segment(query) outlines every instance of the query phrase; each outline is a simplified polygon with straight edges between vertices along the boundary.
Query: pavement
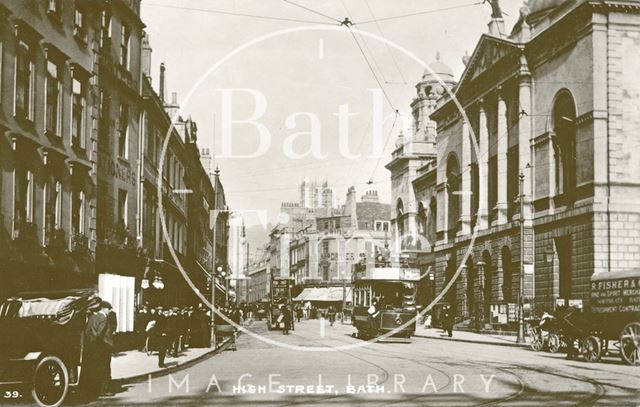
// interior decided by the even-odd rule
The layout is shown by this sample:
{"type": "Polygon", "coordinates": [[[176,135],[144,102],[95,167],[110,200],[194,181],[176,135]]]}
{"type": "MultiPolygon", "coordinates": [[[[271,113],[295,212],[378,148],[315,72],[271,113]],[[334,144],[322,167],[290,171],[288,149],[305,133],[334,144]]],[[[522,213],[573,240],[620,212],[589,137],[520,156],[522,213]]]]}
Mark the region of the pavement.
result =
{"type": "Polygon", "coordinates": [[[454,329],[452,338],[449,338],[446,332],[438,328],[426,328],[422,326],[417,326],[415,336],[424,338],[473,343],[490,345],[507,346],[527,348],[529,344],[528,338],[525,337],[525,343],[516,343],[516,335],[506,335],[488,334],[465,331],[458,331],[454,329]]]}
{"type": "Polygon", "coordinates": [[[158,367],[158,357],[156,351],[151,355],[145,354],[147,353],[136,350],[121,352],[112,357],[111,367],[113,384],[119,386],[146,380],[150,377],[157,377],[175,372],[200,362],[226,349],[229,342],[225,341],[218,345],[215,349],[209,348],[189,348],[182,352],[176,357],[166,356],[164,368],[158,367]]]}

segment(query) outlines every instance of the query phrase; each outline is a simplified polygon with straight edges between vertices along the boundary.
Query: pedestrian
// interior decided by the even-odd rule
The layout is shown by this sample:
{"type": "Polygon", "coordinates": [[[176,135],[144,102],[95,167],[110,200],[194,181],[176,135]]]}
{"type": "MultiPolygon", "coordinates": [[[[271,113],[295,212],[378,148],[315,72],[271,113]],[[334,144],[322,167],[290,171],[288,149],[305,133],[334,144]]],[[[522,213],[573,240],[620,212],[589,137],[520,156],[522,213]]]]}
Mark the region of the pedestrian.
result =
{"type": "Polygon", "coordinates": [[[371,306],[369,307],[367,312],[368,312],[371,328],[372,331],[377,332],[377,327],[378,317],[380,314],[378,306],[378,301],[377,299],[373,299],[371,303],[371,306]]]}
{"type": "Polygon", "coordinates": [[[111,382],[112,378],[111,373],[111,360],[115,347],[115,343],[114,339],[118,324],[117,319],[117,315],[109,302],[103,301],[101,306],[106,314],[107,327],[103,339],[104,344],[103,355],[103,362],[105,371],[105,375],[102,394],[108,395],[112,395],[111,388],[111,382]]]}
{"type": "Polygon", "coordinates": [[[288,336],[291,325],[292,319],[292,317],[291,312],[289,308],[289,306],[284,306],[282,310],[283,322],[283,334],[288,336]]]}
{"type": "Polygon", "coordinates": [[[106,314],[101,312],[101,304],[102,300],[98,297],[93,300],[89,308],[89,312],[84,332],[84,344],[82,364],[82,371],[80,387],[85,398],[89,401],[95,400],[100,393],[104,375],[104,371],[102,359],[103,338],[107,328],[106,314]]]}
{"type": "Polygon", "coordinates": [[[452,334],[454,322],[454,316],[452,307],[448,305],[444,307],[443,326],[445,330],[450,338],[452,337],[452,334]]]}
{"type": "Polygon", "coordinates": [[[301,322],[300,321],[303,313],[302,306],[301,304],[297,304],[295,309],[297,322],[301,322]]]}
{"type": "Polygon", "coordinates": [[[153,341],[155,344],[158,351],[158,368],[165,368],[165,360],[167,352],[168,343],[167,342],[167,319],[169,311],[163,311],[160,306],[156,318],[156,322],[152,330],[153,336],[153,341]]]}
{"type": "Polygon", "coordinates": [[[327,311],[328,318],[330,323],[331,328],[332,327],[335,321],[336,315],[336,311],[333,305],[330,305],[327,311]]]}

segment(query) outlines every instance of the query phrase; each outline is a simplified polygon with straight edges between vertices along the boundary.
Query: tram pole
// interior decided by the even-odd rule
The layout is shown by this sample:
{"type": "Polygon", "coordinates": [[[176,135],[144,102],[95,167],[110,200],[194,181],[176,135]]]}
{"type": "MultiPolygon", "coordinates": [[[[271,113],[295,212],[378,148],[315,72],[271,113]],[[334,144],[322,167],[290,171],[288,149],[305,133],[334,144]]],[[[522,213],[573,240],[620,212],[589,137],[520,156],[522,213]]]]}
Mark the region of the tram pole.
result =
{"type": "Polygon", "coordinates": [[[216,214],[217,206],[217,199],[219,170],[216,166],[214,173],[214,197],[212,219],[212,229],[213,233],[212,240],[211,272],[211,305],[210,336],[211,334],[210,343],[212,348],[216,349],[215,324],[215,309],[216,275],[216,250],[217,212],[216,214]]]}
{"type": "Polygon", "coordinates": [[[520,210],[520,270],[518,302],[518,326],[516,343],[525,343],[524,334],[524,324],[523,307],[524,285],[524,245],[525,241],[524,236],[524,175],[523,171],[520,171],[519,178],[519,188],[520,210]]]}

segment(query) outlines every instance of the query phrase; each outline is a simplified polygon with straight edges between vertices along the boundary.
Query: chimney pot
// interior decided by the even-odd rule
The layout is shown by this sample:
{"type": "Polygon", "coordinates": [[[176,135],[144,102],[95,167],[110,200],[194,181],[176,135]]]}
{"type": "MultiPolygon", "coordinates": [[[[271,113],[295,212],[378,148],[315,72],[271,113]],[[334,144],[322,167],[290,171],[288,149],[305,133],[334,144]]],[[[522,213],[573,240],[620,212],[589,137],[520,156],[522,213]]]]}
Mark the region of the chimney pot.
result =
{"type": "Polygon", "coordinates": [[[177,92],[172,92],[172,104],[175,105],[177,104],[177,92]]]}

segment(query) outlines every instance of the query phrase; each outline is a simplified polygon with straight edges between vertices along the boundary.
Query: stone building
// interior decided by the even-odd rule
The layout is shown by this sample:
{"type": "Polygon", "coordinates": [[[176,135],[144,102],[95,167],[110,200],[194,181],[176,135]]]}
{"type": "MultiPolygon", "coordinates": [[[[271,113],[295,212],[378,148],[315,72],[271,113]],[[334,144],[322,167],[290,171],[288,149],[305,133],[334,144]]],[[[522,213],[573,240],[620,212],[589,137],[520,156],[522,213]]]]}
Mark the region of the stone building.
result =
{"type": "Polygon", "coordinates": [[[98,99],[96,75],[98,68],[94,57],[100,40],[98,21],[102,10],[98,4],[54,1],[30,3],[28,7],[21,2],[0,1],[0,273],[0,298],[26,290],[61,289],[90,286],[95,283],[96,215],[96,151],[98,110],[94,108],[98,99]]]}
{"type": "Polygon", "coordinates": [[[427,305],[433,299],[434,287],[436,228],[437,207],[436,198],[436,169],[437,155],[436,124],[429,118],[435,108],[437,100],[445,94],[445,86],[450,88],[455,85],[452,70],[436,56],[436,61],[429,65],[416,87],[416,95],[411,104],[413,124],[411,133],[405,135],[401,133],[398,138],[390,162],[385,166],[391,172],[392,200],[391,215],[392,262],[398,264],[402,261],[406,265],[420,269],[423,276],[417,300],[420,305],[427,305]]]}
{"type": "Polygon", "coordinates": [[[640,169],[631,152],[640,145],[640,138],[634,129],[640,119],[640,94],[636,76],[640,68],[640,1],[613,1],[549,0],[524,3],[516,26],[508,33],[498,12],[493,14],[488,33],[481,36],[451,97],[443,96],[431,117],[437,124],[437,200],[436,287],[439,291],[460,269],[461,273],[446,298],[457,310],[457,320],[472,319],[480,324],[501,324],[514,322],[522,275],[525,312],[551,310],[558,299],[588,302],[590,275],[640,267],[640,207],[633,203],[640,198],[640,169]]]}

